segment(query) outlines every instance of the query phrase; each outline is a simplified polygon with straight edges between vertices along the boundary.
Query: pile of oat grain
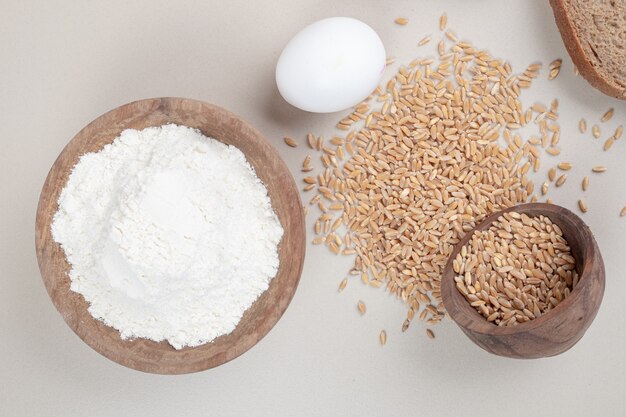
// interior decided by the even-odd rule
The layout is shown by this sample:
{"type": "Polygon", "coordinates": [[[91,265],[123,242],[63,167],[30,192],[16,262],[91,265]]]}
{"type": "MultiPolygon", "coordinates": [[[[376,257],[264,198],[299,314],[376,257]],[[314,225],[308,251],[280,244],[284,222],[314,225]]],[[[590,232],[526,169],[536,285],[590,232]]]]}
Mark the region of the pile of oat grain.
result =
{"type": "MultiPolygon", "coordinates": [[[[445,315],[440,293],[441,273],[454,245],[484,217],[503,208],[538,199],[528,175],[530,170],[538,172],[543,154],[555,157],[559,155],[560,128],[558,122],[558,100],[553,100],[549,106],[540,103],[524,106],[520,100],[521,90],[529,88],[541,69],[541,63],[532,63],[520,74],[514,74],[510,64],[460,39],[446,28],[447,19],[444,14],[440,20],[440,28],[445,34],[437,46],[437,59],[417,59],[399,70],[384,88],[378,87],[371,96],[337,124],[337,128],[347,132],[345,136],[336,136],[327,141],[312,134],[307,135],[308,147],[320,153],[323,170],[314,169],[310,154],[303,162],[302,171],[306,173],[304,190],[316,192],[308,203],[319,207],[321,214],[314,222],[314,244],[325,244],[332,253],[355,256],[355,266],[350,272],[372,287],[383,287],[403,300],[409,307],[402,329],[406,330],[416,315],[430,325],[438,323],[445,315]],[[528,125],[537,132],[523,140],[520,130],[528,125]]],[[[561,60],[550,63],[548,78],[555,79],[561,69],[561,60]]],[[[563,173],[557,180],[554,168],[549,181],[561,187],[568,176],[563,173]]],[[[541,188],[541,195],[547,195],[549,185],[546,181],[541,188]]],[[[419,46],[429,43],[432,37],[426,36],[419,42],[419,46]]],[[[559,163],[559,169],[568,170],[572,164],[559,163]]],[[[285,138],[289,146],[298,146],[292,138],[285,138]]],[[[343,290],[349,281],[344,278],[338,289],[343,290]]],[[[587,208],[583,200],[581,210],[587,208]]]]}

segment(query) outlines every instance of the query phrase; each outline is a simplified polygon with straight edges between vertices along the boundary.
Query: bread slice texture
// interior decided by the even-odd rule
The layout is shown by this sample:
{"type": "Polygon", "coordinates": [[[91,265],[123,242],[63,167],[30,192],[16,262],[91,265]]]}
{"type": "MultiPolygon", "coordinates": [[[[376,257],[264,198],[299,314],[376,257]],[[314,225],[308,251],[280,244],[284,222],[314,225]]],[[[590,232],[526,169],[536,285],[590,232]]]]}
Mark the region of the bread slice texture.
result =
{"type": "Polygon", "coordinates": [[[621,99],[626,100],[626,0],[549,0],[554,12],[556,22],[568,52],[581,75],[593,86],[608,95],[621,99]]]}

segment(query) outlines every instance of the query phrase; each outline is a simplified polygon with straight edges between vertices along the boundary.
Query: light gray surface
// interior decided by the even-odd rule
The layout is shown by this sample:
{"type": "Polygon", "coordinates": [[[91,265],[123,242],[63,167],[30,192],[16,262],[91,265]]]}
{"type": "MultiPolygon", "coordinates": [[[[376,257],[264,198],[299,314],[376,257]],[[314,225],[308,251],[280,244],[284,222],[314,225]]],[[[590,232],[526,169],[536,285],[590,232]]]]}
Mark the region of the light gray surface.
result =
{"type": "Polygon", "coordinates": [[[626,203],[626,139],[620,140],[608,154],[601,151],[601,141],[577,133],[577,122],[584,115],[590,126],[610,106],[616,107],[614,120],[603,126],[602,139],[626,118],[626,105],[596,92],[574,75],[548,6],[542,1],[373,1],[369,0],[269,1],[44,1],[0,0],[0,289],[0,373],[5,381],[0,392],[0,416],[167,416],[274,416],[385,415],[437,417],[450,416],[623,416],[626,412],[625,320],[626,220],[617,214],[626,203]],[[47,171],[67,141],[93,118],[123,103],[146,97],[179,96],[206,100],[238,113],[263,132],[277,147],[297,177],[306,148],[290,149],[280,142],[284,134],[302,140],[308,130],[330,136],[340,115],[305,114],[288,106],[277,96],[272,68],[283,46],[295,32],[316,19],[336,15],[358,17],[371,25],[382,37],[389,55],[406,64],[421,53],[416,42],[430,32],[438,39],[437,18],[445,10],[457,35],[510,61],[515,71],[538,59],[546,65],[554,58],[563,57],[563,71],[555,82],[541,81],[521,98],[525,104],[560,98],[563,157],[543,160],[541,182],[550,163],[569,159],[575,166],[566,185],[552,194],[556,202],[574,209],[582,176],[596,163],[608,166],[608,173],[592,176],[587,199],[590,210],[584,217],[596,235],[607,265],[606,297],[597,318],[582,341],[564,355],[545,360],[517,361],[490,356],[473,345],[449,320],[435,328],[437,340],[426,339],[422,325],[414,324],[405,335],[399,331],[406,309],[386,293],[352,282],[342,295],[335,288],[349,267],[349,259],[334,258],[320,247],[309,247],[300,287],[283,319],[256,347],[238,359],[219,368],[192,375],[172,377],[145,374],[126,369],[98,355],[74,335],[51,304],[40,279],[35,258],[33,236],[36,202],[47,171]],[[383,327],[389,333],[388,345],[381,349],[376,338],[383,327]],[[358,298],[367,302],[368,313],[361,318],[355,308],[358,298]],[[399,16],[410,18],[410,25],[401,28],[392,21],[399,16]]]}

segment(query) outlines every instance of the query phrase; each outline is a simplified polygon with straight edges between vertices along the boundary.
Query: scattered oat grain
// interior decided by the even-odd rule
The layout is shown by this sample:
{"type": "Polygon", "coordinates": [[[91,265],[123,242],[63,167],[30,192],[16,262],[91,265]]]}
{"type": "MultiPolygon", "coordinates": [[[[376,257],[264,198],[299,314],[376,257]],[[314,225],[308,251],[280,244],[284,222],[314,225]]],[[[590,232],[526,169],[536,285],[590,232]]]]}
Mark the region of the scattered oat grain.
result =
{"type": "Polygon", "coordinates": [[[582,181],[582,190],[585,191],[588,189],[589,184],[589,180],[588,176],[585,176],[582,181]]]}
{"type": "Polygon", "coordinates": [[[458,42],[458,39],[455,33],[449,30],[445,32],[445,36],[450,40],[453,42],[458,42]]]}
{"type": "Polygon", "coordinates": [[[363,301],[359,300],[357,304],[357,308],[360,314],[363,315],[366,313],[367,309],[365,304],[363,301]]]}
{"type": "Polygon", "coordinates": [[[556,176],[556,169],[553,167],[549,169],[548,173],[548,177],[551,182],[554,181],[554,180],[556,176]]]}
{"type": "Polygon", "coordinates": [[[553,61],[552,61],[549,66],[549,80],[551,80],[555,79],[558,75],[560,71],[562,61],[561,59],[557,59],[553,61]]]}
{"type": "Polygon", "coordinates": [[[601,119],[602,122],[606,122],[610,120],[612,117],[614,113],[614,109],[612,108],[611,108],[605,112],[601,119]]]}
{"type": "Polygon", "coordinates": [[[592,127],[592,134],[595,139],[599,138],[601,133],[600,134],[600,129],[598,125],[596,124],[595,123],[592,127]]]}
{"type": "Polygon", "coordinates": [[[316,143],[316,138],[310,133],[308,134],[307,135],[307,142],[310,148],[315,150],[316,149],[317,149],[316,143]]]}
{"type": "Polygon", "coordinates": [[[423,38],[418,42],[418,46],[422,46],[425,45],[430,42],[431,38],[431,36],[427,36],[423,38]]]}
{"type": "Polygon", "coordinates": [[[549,69],[560,68],[562,64],[562,59],[554,59],[549,65],[549,69]]]}
{"type": "Polygon", "coordinates": [[[447,15],[448,14],[444,13],[440,16],[439,23],[439,27],[441,31],[445,30],[447,23],[447,15]]]}

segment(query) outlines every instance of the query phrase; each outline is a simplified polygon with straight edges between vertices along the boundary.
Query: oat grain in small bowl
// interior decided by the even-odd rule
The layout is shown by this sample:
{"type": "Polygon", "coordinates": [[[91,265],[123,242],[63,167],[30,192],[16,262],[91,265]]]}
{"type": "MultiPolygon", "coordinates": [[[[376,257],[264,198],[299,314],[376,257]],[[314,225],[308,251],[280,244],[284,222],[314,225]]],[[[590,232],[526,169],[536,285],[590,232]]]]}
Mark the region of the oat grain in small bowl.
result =
{"type": "Polygon", "coordinates": [[[462,249],[453,263],[456,287],[476,310],[490,322],[500,326],[517,325],[537,318],[554,308],[569,295],[578,282],[579,278],[574,257],[561,229],[547,217],[542,215],[532,217],[522,213],[511,211],[503,214],[486,230],[474,232],[471,239],[462,249]]]}
{"type": "Polygon", "coordinates": [[[566,208],[547,203],[527,203],[501,210],[486,217],[462,238],[455,246],[444,268],[441,279],[441,296],[448,315],[475,344],[490,353],[511,358],[528,359],[553,356],[567,351],[581,339],[595,318],[602,300],[605,286],[605,268],[599,247],[590,229],[581,218],[566,208]]]}

